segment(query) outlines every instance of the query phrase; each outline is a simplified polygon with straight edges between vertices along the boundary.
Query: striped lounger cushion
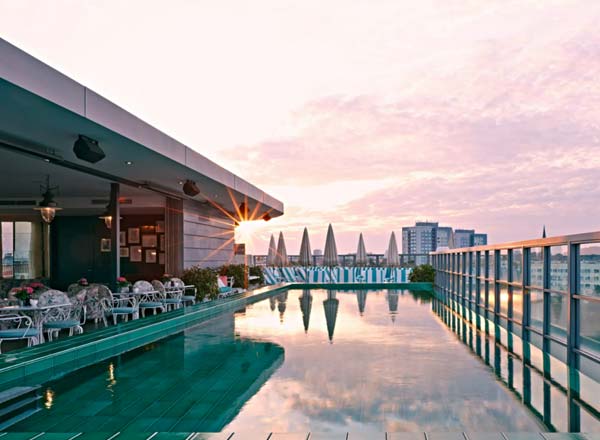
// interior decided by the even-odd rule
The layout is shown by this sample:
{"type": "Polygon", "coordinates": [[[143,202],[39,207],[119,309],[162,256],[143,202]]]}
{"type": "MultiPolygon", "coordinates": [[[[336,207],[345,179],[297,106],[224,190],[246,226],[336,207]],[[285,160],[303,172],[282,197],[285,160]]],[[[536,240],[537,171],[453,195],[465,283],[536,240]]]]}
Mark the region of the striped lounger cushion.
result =
{"type": "Polygon", "coordinates": [[[265,284],[269,285],[273,285],[277,283],[277,280],[272,268],[266,267],[263,268],[263,273],[265,281],[265,284]]]}
{"type": "Polygon", "coordinates": [[[280,272],[285,282],[296,282],[296,276],[295,269],[292,267],[282,267],[281,269],[280,267],[280,272]]]}

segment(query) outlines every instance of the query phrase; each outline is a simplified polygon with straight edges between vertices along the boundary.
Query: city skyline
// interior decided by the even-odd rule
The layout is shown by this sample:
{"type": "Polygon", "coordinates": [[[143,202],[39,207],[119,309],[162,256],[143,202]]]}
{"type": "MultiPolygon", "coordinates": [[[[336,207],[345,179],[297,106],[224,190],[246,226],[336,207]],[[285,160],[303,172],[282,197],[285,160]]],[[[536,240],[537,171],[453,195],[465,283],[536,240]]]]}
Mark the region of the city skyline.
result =
{"type": "Polygon", "coordinates": [[[550,236],[598,229],[600,189],[590,183],[600,178],[600,130],[596,124],[600,87],[600,53],[595,25],[600,17],[600,4],[588,1],[529,1],[451,2],[381,2],[376,9],[368,2],[345,4],[311,2],[283,5],[277,2],[248,5],[224,2],[213,6],[174,1],[168,9],[151,2],[109,3],[1,1],[2,37],[105,96],[286,202],[285,216],[248,227],[248,253],[266,253],[269,236],[283,230],[289,250],[298,248],[303,228],[308,226],[314,248],[323,247],[327,225],[332,222],[340,252],[354,252],[361,231],[370,252],[384,252],[390,233],[424,218],[489,233],[490,244],[540,236],[544,223],[550,236]]]}

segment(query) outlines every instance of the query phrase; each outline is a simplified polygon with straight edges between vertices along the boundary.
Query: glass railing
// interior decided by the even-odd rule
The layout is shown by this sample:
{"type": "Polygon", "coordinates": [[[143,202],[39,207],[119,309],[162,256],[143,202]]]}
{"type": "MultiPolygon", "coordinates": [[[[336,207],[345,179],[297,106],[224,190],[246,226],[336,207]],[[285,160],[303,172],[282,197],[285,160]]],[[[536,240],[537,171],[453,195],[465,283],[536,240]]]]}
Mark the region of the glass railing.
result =
{"type": "Polygon", "coordinates": [[[580,407],[586,407],[585,413],[600,421],[598,396],[584,396],[585,389],[581,386],[582,376],[596,385],[600,382],[600,232],[591,233],[541,239],[495,245],[455,249],[432,253],[432,263],[436,270],[435,288],[437,297],[454,313],[493,337],[510,351],[514,340],[518,340],[524,362],[535,366],[536,360],[528,358],[527,354],[537,350],[540,354],[539,370],[546,374],[552,363],[565,365],[565,387],[570,404],[567,423],[570,431],[580,431],[582,422],[580,407]]]}

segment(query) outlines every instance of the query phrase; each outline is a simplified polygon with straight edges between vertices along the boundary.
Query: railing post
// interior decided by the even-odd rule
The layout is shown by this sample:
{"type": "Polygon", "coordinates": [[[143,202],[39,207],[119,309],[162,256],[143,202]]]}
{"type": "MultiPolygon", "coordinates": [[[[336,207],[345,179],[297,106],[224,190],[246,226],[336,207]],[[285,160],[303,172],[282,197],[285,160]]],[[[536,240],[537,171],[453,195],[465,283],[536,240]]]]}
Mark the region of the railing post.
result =
{"type": "Polygon", "coordinates": [[[579,245],[569,243],[568,248],[568,266],[567,270],[568,278],[567,343],[568,388],[568,423],[570,432],[579,432],[581,428],[581,423],[580,408],[575,402],[579,397],[579,356],[576,350],[579,348],[580,326],[580,303],[576,296],[579,292],[580,264],[579,245]]]}

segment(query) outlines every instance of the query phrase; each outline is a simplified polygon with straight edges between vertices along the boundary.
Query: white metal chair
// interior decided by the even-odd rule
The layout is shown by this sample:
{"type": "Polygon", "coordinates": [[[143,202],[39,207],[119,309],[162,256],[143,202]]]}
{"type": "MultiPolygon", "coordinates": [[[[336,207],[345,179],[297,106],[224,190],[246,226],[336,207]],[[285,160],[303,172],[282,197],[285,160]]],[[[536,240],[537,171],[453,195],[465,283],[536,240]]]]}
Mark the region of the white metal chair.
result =
{"type": "Polygon", "coordinates": [[[83,333],[83,325],[86,319],[85,306],[85,291],[81,291],[69,300],[65,293],[57,290],[49,290],[40,295],[37,307],[54,306],[44,311],[42,320],[43,324],[42,330],[48,334],[48,340],[52,341],[55,336],[57,337],[61,330],[69,330],[69,337],[76,333],[80,334],[83,333]]]}
{"type": "Polygon", "coordinates": [[[129,293],[119,294],[118,295],[114,294],[109,290],[110,296],[102,298],[101,301],[102,306],[105,316],[112,316],[114,326],[118,323],[118,317],[121,315],[126,323],[131,315],[133,319],[139,319],[139,304],[138,297],[129,293]]]}
{"type": "Polygon", "coordinates": [[[152,284],[153,288],[157,291],[159,295],[159,299],[163,302],[167,310],[172,309],[176,309],[182,306],[182,300],[183,290],[175,288],[167,289],[161,281],[157,280],[153,280],[151,284],[152,284]]]}
{"type": "Polygon", "coordinates": [[[196,301],[197,288],[193,285],[187,285],[180,279],[174,277],[165,283],[166,289],[173,288],[181,289],[183,294],[181,298],[184,305],[189,302],[193,305],[196,301]],[[192,295],[187,294],[188,292],[192,292],[192,295]]]}
{"type": "Polygon", "coordinates": [[[140,312],[142,317],[145,317],[145,310],[152,310],[155,315],[159,309],[162,312],[166,311],[166,307],[162,299],[160,292],[156,291],[150,282],[141,280],[134,283],[133,288],[133,293],[139,296],[139,303],[138,301],[140,312]]]}
{"type": "Polygon", "coordinates": [[[5,315],[0,315],[0,346],[3,340],[12,340],[27,339],[28,343],[28,347],[38,344],[40,339],[39,330],[33,327],[33,322],[31,318],[27,316],[18,314],[9,314],[5,315]]]}

